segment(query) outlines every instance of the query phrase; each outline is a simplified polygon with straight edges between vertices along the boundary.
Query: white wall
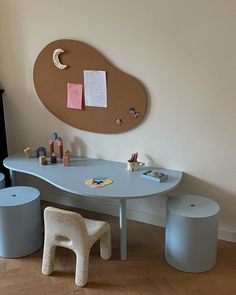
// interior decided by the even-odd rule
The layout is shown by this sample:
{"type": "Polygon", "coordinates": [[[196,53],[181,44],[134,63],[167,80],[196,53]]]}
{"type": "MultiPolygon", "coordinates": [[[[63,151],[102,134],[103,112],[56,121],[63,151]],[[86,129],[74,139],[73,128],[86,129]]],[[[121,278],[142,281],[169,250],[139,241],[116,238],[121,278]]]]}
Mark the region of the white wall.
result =
{"type": "MultiPolygon", "coordinates": [[[[4,99],[9,153],[20,151],[29,146],[36,147],[47,144],[48,137],[53,132],[59,132],[68,148],[72,148],[74,153],[103,158],[125,161],[135,149],[142,155],[141,160],[169,168],[182,169],[185,173],[182,183],[174,193],[185,192],[202,194],[218,201],[221,206],[220,230],[226,239],[236,240],[236,159],[235,155],[236,147],[235,125],[236,121],[236,85],[235,80],[236,60],[235,56],[236,2],[232,0],[138,0],[70,0],[66,1],[50,0],[1,0],[0,37],[0,81],[5,90],[4,99]],[[149,95],[150,107],[146,118],[140,126],[126,133],[111,135],[96,134],[75,129],[58,120],[43,106],[35,92],[32,77],[34,61],[41,50],[51,41],[63,38],[80,40],[89,43],[100,51],[119,68],[135,76],[143,82],[149,95]]],[[[144,213],[144,220],[151,216],[150,223],[164,215],[164,199],[158,200],[153,198],[129,203],[131,218],[144,213]]],[[[46,194],[52,188],[43,184],[42,188],[46,194]]]]}

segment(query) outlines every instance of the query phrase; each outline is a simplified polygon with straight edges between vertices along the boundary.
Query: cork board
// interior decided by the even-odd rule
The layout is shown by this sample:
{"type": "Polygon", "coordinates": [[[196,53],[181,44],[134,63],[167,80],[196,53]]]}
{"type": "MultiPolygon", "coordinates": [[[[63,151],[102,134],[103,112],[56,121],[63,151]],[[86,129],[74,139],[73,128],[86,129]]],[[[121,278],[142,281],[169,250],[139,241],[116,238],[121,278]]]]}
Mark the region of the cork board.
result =
{"type": "Polygon", "coordinates": [[[34,64],[33,78],[36,91],[40,99],[47,109],[58,118],[64,122],[76,128],[88,131],[102,133],[118,133],[126,131],[138,125],[144,116],[147,106],[147,95],[143,86],[140,81],[134,77],[120,70],[113,65],[100,53],[95,49],[89,45],[80,41],[63,39],[51,42],[41,51],[34,64]],[[97,70],[106,71],[107,95],[107,108],[83,106],[82,110],[72,109],[67,108],[67,83],[84,84],[83,70],[97,70]],[[58,69],[53,62],[53,52],[59,48],[65,50],[60,55],[60,62],[68,67],[62,70],[58,69]],[[136,113],[140,113],[136,117],[131,115],[130,108],[134,109],[136,113]],[[122,123],[117,125],[117,119],[121,119],[122,123]]]}

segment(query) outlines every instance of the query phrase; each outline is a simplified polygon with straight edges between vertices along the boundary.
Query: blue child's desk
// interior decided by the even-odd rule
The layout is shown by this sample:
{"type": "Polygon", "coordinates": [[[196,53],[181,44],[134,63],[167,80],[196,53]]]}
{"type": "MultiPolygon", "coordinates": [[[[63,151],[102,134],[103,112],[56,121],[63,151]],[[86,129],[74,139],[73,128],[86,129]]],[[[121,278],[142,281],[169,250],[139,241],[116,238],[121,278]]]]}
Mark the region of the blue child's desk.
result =
{"type": "Polygon", "coordinates": [[[182,172],[180,171],[165,169],[159,169],[157,170],[169,175],[166,181],[159,183],[142,178],[141,173],[153,167],[141,167],[139,171],[132,172],[126,171],[126,163],[88,158],[84,157],[71,157],[71,163],[68,167],[64,167],[60,160],[57,164],[41,165],[37,158],[26,158],[24,153],[18,153],[7,157],[4,161],[4,166],[11,171],[12,185],[16,184],[15,172],[20,172],[30,174],[40,178],[65,191],[84,197],[119,199],[120,203],[120,250],[121,260],[127,260],[126,218],[126,199],[144,198],[152,196],[165,194],[173,189],[180,183],[182,176],[182,172]],[[111,179],[113,183],[102,188],[92,188],[84,183],[86,179],[101,176],[111,179]]]}

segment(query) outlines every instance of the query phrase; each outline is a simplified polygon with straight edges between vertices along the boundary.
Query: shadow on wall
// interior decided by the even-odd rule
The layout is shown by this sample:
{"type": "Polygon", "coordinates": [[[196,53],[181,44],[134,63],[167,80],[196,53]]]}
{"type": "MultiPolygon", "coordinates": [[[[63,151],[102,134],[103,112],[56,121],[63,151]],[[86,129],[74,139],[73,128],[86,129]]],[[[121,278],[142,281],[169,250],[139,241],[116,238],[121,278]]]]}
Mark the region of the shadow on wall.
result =
{"type": "Polygon", "coordinates": [[[158,162],[151,156],[147,154],[144,154],[145,158],[146,156],[147,161],[146,161],[148,165],[155,167],[160,167],[160,163],[156,163],[158,162]]]}
{"type": "Polygon", "coordinates": [[[87,147],[85,143],[82,139],[78,137],[74,137],[74,139],[72,143],[71,144],[71,149],[72,155],[82,156],[86,156],[87,154],[87,147]]]}
{"type": "Polygon", "coordinates": [[[221,209],[220,216],[220,222],[223,227],[230,228],[235,230],[236,226],[236,222],[235,218],[236,214],[236,195],[226,190],[225,190],[218,186],[212,184],[202,179],[196,177],[187,173],[183,173],[183,178],[180,184],[176,187],[174,191],[169,193],[169,196],[173,195],[182,194],[198,194],[209,198],[216,201],[220,205],[221,209]]]}

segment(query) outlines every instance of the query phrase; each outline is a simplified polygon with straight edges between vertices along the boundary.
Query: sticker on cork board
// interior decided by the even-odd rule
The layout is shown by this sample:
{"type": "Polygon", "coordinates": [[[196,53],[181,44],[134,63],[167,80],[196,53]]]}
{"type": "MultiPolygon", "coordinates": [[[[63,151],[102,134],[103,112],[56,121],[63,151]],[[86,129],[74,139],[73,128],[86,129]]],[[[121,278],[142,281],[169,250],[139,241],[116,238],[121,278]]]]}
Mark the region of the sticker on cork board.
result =
{"type": "Polygon", "coordinates": [[[65,40],[57,40],[52,42],[42,49],[35,62],[33,74],[35,88],[38,96],[47,109],[58,118],[67,124],[79,129],[100,133],[118,133],[126,131],[133,128],[139,124],[144,117],[147,107],[147,94],[141,82],[136,78],[122,71],[110,63],[101,53],[91,46],[80,41],[64,39],[65,40]],[[84,88],[84,71],[106,71],[106,91],[107,107],[86,106],[84,99],[84,92],[82,96],[82,105],[80,110],[67,107],[67,90],[68,83],[79,84],[84,88]],[[118,124],[116,118],[122,118],[118,124]],[[132,114],[129,113],[132,109],[132,114]]]}

